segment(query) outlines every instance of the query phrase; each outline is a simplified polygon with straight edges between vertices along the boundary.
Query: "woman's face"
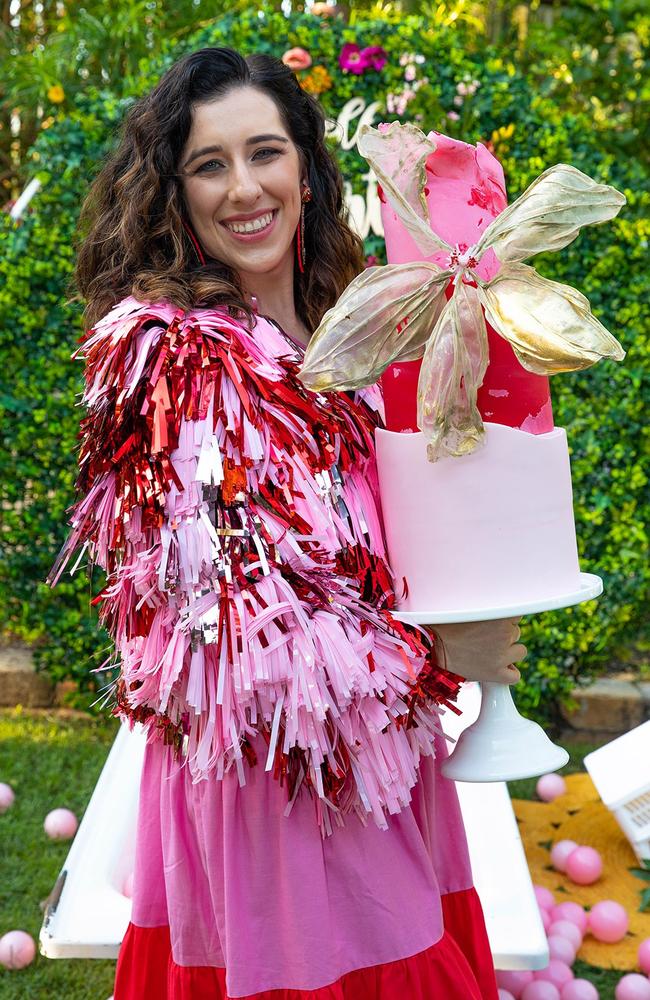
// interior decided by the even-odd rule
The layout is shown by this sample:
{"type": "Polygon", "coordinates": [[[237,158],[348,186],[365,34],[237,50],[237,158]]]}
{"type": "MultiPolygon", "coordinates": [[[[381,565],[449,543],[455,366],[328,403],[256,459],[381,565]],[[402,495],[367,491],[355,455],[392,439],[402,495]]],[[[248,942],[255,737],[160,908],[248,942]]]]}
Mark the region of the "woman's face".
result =
{"type": "Polygon", "coordinates": [[[285,129],[274,101],[260,90],[246,86],[236,88],[223,97],[194,107],[192,127],[179,161],[179,171],[191,225],[206,254],[232,267],[242,274],[260,274],[293,266],[293,242],[300,215],[302,186],[307,182],[300,165],[298,150],[285,129]]]}

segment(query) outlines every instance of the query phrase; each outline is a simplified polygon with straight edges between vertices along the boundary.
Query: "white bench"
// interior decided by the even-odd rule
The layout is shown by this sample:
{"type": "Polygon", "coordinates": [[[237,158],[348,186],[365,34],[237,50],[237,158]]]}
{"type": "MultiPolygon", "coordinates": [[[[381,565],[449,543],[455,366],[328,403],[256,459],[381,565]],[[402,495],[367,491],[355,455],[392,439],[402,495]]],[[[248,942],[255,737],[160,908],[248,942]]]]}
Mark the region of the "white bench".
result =
{"type": "MultiPolygon", "coordinates": [[[[495,967],[506,970],[540,969],[548,965],[549,955],[546,936],[536,900],[524,850],[506,782],[481,783],[455,782],[464,822],[475,885],[483,907],[487,931],[495,967]]],[[[462,717],[446,712],[444,726],[447,736],[457,738],[461,731],[477,718],[480,707],[480,689],[478,683],[466,682],[461,689],[458,702],[463,711],[462,717]]]]}
{"type": "MultiPolygon", "coordinates": [[[[116,958],[130,916],[131,902],[121,891],[134,863],[135,832],[139,784],[144,748],[143,733],[122,726],[113,744],[49,902],[40,934],[41,954],[51,958],[116,958]]],[[[547,943],[506,783],[457,783],[457,787],[467,835],[475,884],[483,905],[489,940],[497,969],[532,969],[544,967],[548,961],[547,943]]],[[[459,718],[449,711],[445,716],[445,730],[453,738],[477,716],[480,703],[478,684],[465,683],[458,701],[464,714],[459,718]]]]}

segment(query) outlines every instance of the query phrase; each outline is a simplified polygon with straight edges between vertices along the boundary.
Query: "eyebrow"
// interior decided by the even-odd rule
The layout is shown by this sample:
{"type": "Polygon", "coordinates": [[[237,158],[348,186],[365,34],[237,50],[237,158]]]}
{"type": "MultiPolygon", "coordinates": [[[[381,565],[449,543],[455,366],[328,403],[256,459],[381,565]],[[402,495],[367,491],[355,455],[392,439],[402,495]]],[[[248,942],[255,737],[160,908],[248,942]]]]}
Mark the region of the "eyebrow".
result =
{"type": "MultiPolygon", "coordinates": [[[[219,145],[212,145],[193,151],[185,163],[184,169],[194,160],[199,157],[208,153],[223,152],[223,147],[219,145]]],[[[248,138],[245,143],[248,146],[264,141],[274,140],[279,141],[287,144],[289,140],[285,137],[270,133],[255,136],[248,138]]]]}

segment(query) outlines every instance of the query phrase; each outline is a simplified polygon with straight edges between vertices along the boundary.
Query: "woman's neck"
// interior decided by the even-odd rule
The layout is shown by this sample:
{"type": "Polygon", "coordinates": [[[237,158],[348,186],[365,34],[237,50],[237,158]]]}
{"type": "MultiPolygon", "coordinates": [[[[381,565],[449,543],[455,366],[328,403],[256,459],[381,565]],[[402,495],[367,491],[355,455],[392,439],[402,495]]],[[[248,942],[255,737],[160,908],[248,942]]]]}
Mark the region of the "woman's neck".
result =
{"type": "Polygon", "coordinates": [[[258,314],[266,317],[276,322],[280,328],[302,345],[306,347],[311,337],[311,333],[300,320],[294,308],[290,309],[282,309],[276,306],[271,305],[265,307],[264,302],[259,300],[256,296],[252,296],[254,307],[258,314]]]}
{"type": "Polygon", "coordinates": [[[244,289],[249,298],[255,302],[255,307],[258,313],[273,320],[285,331],[306,347],[311,335],[296,313],[293,289],[293,261],[289,261],[291,267],[280,273],[250,274],[242,275],[244,289]]]}

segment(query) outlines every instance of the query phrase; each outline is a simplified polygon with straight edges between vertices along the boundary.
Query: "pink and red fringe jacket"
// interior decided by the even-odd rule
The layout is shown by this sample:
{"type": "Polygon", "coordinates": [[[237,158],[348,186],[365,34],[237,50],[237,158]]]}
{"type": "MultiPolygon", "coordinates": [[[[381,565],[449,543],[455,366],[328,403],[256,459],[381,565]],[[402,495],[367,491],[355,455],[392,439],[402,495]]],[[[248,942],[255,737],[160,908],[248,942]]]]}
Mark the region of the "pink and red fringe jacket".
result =
{"type": "Polygon", "coordinates": [[[392,617],[395,596],[381,523],[374,452],[374,427],[381,423],[382,400],[378,386],[350,395],[310,392],[299,382],[300,351],[271,320],[257,316],[253,332],[220,309],[200,308],[188,313],[167,304],[144,304],[129,296],[79,339],[82,343],[72,356],[86,359],[76,501],[69,510],[71,530],[46,581],[54,586],[74,552],[82,547],[71,574],[84,556],[106,571],[106,585],[93,601],[115,645],[110,658],[121,669],[113,691],[113,714],[145,726],[149,737],[171,743],[195,781],[220,777],[234,765],[243,786],[247,766],[262,766],[287,787],[287,814],[301,786],[314,798],[318,825],[324,837],[352,811],[386,828],[385,812],[396,813],[409,804],[421,755],[433,755],[435,733],[440,731],[440,705],[452,706],[462,678],[437,666],[429,635],[392,617]],[[262,733],[267,750],[259,763],[250,739],[262,733]]]}

